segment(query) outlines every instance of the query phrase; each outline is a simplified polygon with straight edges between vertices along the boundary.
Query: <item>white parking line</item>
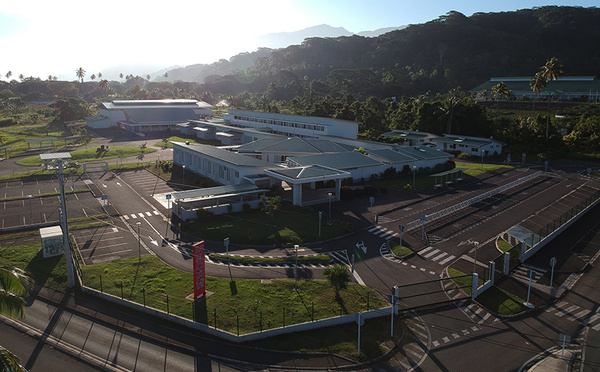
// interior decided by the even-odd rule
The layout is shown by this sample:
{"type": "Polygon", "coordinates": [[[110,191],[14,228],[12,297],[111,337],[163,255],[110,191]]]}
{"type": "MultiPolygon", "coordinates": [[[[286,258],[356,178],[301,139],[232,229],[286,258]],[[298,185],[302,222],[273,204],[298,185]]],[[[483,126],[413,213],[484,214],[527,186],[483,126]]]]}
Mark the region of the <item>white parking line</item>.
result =
{"type": "Polygon", "coordinates": [[[150,212],[146,212],[147,217],[148,216],[152,216],[152,213],[150,212]]]}
{"type": "Polygon", "coordinates": [[[100,257],[110,255],[114,255],[118,254],[132,251],[132,249],[126,249],[128,250],[124,250],[115,252],[111,252],[103,254],[94,254],[93,258],[94,257],[100,257]]]}
{"type": "Polygon", "coordinates": [[[144,217],[143,213],[138,213],[139,217],[144,218],[144,217]]]}
{"type": "Polygon", "coordinates": [[[134,219],[138,218],[137,217],[137,216],[138,215],[134,214],[129,215],[134,219]]]}

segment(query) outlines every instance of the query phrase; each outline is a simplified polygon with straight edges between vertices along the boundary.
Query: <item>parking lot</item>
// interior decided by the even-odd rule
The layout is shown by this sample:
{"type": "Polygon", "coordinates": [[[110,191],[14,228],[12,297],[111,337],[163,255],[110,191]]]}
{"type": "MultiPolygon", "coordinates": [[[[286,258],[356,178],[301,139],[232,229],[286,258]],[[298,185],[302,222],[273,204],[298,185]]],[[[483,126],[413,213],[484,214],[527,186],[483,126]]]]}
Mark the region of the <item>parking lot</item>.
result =
{"type": "MultiPolygon", "coordinates": [[[[59,221],[60,200],[58,180],[54,176],[45,178],[0,182],[0,207],[2,211],[0,219],[0,228],[4,229],[13,227],[24,226],[55,221],[59,221]]],[[[83,180],[77,177],[73,177],[65,180],[65,186],[68,218],[84,217],[104,213],[99,202],[88,190],[83,180]],[[77,190],[86,190],[81,192],[72,192],[77,190]]]]}
{"type": "Polygon", "coordinates": [[[97,227],[83,230],[75,230],[70,232],[79,250],[85,265],[95,264],[137,256],[145,253],[145,249],[140,245],[137,239],[125,225],[118,219],[113,219],[114,225],[97,227]]]}

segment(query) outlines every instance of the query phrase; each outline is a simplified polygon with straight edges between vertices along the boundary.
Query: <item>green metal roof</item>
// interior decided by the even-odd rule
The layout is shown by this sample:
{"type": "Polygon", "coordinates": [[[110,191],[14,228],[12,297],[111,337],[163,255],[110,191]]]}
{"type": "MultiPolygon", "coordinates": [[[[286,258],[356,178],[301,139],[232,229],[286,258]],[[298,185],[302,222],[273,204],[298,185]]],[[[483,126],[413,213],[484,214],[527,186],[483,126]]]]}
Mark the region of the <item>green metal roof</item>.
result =
{"type": "Polygon", "coordinates": [[[352,151],[330,140],[310,139],[305,139],[298,137],[290,137],[292,138],[276,139],[260,139],[238,147],[238,151],[243,152],[247,152],[251,151],[256,152],[274,152],[290,154],[293,153],[312,153],[316,154],[321,153],[328,153],[352,151]]]}
{"type": "Polygon", "coordinates": [[[349,172],[333,169],[319,165],[309,165],[309,166],[286,168],[276,168],[266,169],[265,173],[276,178],[284,180],[289,182],[298,183],[294,181],[298,181],[302,183],[344,178],[350,176],[349,172]]]}
{"type": "Polygon", "coordinates": [[[396,151],[389,149],[378,149],[374,150],[370,150],[368,154],[374,155],[385,160],[390,163],[401,163],[412,162],[416,160],[416,158],[405,153],[400,151],[396,151]]]}
{"type": "Polygon", "coordinates": [[[450,158],[454,157],[453,155],[442,151],[438,149],[431,148],[426,146],[418,146],[414,147],[410,146],[404,147],[399,147],[397,151],[402,152],[409,156],[413,157],[419,160],[428,160],[446,158],[450,158]]]}
{"type": "Polygon", "coordinates": [[[193,151],[222,161],[236,166],[259,167],[271,167],[273,164],[261,160],[238,154],[233,152],[209,145],[193,144],[189,144],[178,142],[172,142],[174,146],[178,146],[189,149],[193,151]]]}
{"type": "Polygon", "coordinates": [[[382,163],[358,152],[346,152],[342,153],[325,154],[289,157],[288,160],[301,166],[317,164],[336,169],[348,169],[381,165],[382,163]]]}

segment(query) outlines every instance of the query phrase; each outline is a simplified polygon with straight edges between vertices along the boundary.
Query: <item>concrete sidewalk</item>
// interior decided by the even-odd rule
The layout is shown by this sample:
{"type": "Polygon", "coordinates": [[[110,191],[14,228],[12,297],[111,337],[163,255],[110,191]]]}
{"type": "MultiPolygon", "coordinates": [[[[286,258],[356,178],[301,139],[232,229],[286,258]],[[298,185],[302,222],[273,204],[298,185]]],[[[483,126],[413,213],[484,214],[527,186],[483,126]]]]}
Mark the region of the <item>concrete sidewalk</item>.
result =
{"type": "Polygon", "coordinates": [[[571,370],[572,362],[573,358],[575,354],[573,351],[566,349],[564,351],[564,355],[562,355],[562,349],[560,349],[555,351],[550,355],[546,357],[538,362],[527,371],[532,372],[562,372],[571,370]]]}

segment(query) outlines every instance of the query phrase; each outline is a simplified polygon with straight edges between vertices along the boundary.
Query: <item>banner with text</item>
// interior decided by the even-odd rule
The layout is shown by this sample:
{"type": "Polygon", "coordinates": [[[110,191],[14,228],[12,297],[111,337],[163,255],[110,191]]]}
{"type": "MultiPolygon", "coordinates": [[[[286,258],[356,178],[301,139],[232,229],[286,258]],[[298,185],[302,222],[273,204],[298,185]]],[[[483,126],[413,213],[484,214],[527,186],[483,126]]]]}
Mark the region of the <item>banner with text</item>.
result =
{"type": "Polygon", "coordinates": [[[193,263],[194,285],[194,299],[195,299],[201,296],[205,293],[205,254],[204,241],[202,241],[193,246],[193,263]]]}

